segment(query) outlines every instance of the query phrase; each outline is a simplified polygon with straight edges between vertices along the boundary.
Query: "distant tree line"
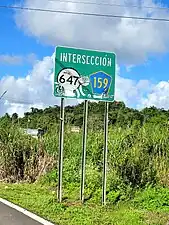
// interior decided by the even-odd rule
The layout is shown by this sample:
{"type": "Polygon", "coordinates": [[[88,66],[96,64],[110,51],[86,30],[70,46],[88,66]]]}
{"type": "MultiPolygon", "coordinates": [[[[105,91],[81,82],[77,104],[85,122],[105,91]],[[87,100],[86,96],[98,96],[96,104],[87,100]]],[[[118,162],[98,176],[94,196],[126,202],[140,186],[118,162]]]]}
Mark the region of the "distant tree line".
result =
{"type": "MultiPolygon", "coordinates": [[[[123,102],[114,102],[109,104],[109,125],[111,126],[130,127],[133,125],[142,127],[144,123],[151,124],[159,124],[159,123],[163,125],[168,124],[169,118],[169,110],[159,109],[155,107],[145,108],[142,110],[138,110],[126,107],[123,102]]],[[[55,107],[50,107],[43,109],[34,108],[32,107],[30,112],[25,112],[24,117],[20,118],[16,112],[11,116],[7,114],[0,118],[1,127],[5,126],[10,126],[13,124],[17,124],[23,128],[28,128],[37,129],[39,128],[44,129],[48,129],[57,124],[59,124],[60,118],[60,106],[53,106],[55,107]]],[[[105,106],[104,102],[94,103],[89,102],[89,109],[88,124],[90,129],[102,129],[103,127],[104,110],[105,106]]],[[[74,106],[67,106],[65,109],[65,123],[66,125],[82,127],[83,123],[83,113],[84,103],[74,106]]]]}

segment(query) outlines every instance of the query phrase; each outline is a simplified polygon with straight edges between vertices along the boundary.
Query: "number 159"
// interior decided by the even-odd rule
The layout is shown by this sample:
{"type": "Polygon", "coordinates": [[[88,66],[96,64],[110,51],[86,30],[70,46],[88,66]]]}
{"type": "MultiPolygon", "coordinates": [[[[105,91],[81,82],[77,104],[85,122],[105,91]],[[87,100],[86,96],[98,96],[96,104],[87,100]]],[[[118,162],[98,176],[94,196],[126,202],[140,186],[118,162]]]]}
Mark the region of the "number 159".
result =
{"type": "Polygon", "coordinates": [[[108,84],[108,79],[106,78],[102,79],[104,78],[98,78],[94,77],[94,88],[102,88],[104,85],[104,88],[106,88],[108,84]]]}

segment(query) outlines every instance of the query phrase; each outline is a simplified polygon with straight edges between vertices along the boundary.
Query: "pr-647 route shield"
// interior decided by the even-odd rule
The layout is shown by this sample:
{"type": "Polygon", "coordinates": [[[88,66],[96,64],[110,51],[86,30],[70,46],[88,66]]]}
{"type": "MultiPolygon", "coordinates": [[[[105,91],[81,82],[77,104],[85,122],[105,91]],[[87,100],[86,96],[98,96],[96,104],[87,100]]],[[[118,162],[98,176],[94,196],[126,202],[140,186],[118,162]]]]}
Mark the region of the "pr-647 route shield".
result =
{"type": "Polygon", "coordinates": [[[80,49],[64,47],[60,46],[56,48],[55,65],[54,88],[54,94],[56,97],[65,98],[83,99],[90,100],[107,101],[111,102],[114,101],[115,83],[115,69],[116,63],[115,61],[116,57],[114,53],[89,50],[80,49]]]}

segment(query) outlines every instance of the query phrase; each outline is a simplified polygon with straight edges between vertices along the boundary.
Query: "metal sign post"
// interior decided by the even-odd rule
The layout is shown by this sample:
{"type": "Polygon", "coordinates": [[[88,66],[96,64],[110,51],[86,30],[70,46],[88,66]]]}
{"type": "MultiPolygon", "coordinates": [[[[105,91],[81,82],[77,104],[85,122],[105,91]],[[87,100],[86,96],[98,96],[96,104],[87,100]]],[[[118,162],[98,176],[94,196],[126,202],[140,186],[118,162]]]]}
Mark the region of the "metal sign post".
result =
{"type": "Polygon", "coordinates": [[[58,161],[59,165],[58,170],[58,201],[61,202],[62,200],[62,178],[63,162],[63,150],[64,134],[64,98],[61,98],[61,102],[60,117],[60,129],[59,146],[59,157],[58,161]]]}
{"type": "Polygon", "coordinates": [[[103,160],[103,187],[102,202],[103,205],[106,205],[106,180],[107,164],[107,159],[108,143],[108,114],[109,104],[107,101],[105,104],[105,110],[104,125],[104,145],[103,160]]]}
{"type": "Polygon", "coordinates": [[[85,178],[85,170],[86,154],[86,149],[87,133],[87,125],[88,109],[88,102],[89,101],[85,100],[84,105],[84,111],[83,126],[83,133],[82,148],[82,161],[81,176],[81,186],[80,195],[80,199],[82,202],[83,204],[84,200],[84,194],[85,178]]]}

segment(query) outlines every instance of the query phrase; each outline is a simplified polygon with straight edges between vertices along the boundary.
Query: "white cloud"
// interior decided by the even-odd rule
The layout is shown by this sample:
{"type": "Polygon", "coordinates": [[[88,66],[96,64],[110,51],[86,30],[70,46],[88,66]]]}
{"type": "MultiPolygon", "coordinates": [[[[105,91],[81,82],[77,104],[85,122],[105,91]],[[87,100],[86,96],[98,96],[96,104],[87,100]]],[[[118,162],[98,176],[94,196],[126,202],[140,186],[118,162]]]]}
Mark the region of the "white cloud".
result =
{"type": "Polygon", "coordinates": [[[127,72],[131,72],[131,70],[136,66],[134,65],[128,65],[127,67],[126,65],[126,70],[127,72]]]}
{"type": "MultiPolygon", "coordinates": [[[[0,89],[1,95],[6,89],[7,92],[0,102],[0,115],[7,113],[11,114],[17,112],[22,117],[25,111],[29,111],[31,107],[44,108],[50,105],[60,105],[60,99],[53,96],[53,75],[54,55],[51,57],[44,57],[43,61],[38,61],[33,67],[33,69],[26,77],[22,78],[16,78],[12,76],[7,76],[3,77],[0,81],[0,89]]],[[[155,91],[162,88],[162,82],[157,87],[152,84],[147,80],[141,80],[137,82],[133,80],[120,77],[120,69],[117,64],[116,72],[117,70],[116,83],[116,90],[115,99],[124,101],[127,105],[131,107],[136,107],[136,105],[146,105],[148,101],[153,101],[148,99],[150,98],[144,99],[145,95],[149,94],[153,90],[155,91]]],[[[74,100],[67,100],[66,104],[76,104],[80,101],[74,100]]],[[[167,87],[169,88],[169,83],[163,94],[167,96],[167,87]]],[[[164,82],[165,86],[167,84],[164,82]]]]}
{"type": "Polygon", "coordinates": [[[8,64],[15,65],[22,64],[23,58],[20,56],[16,56],[4,55],[0,55],[0,64],[8,64]]]}
{"type": "MultiPolygon", "coordinates": [[[[126,19],[115,18],[113,19],[100,17],[102,18],[87,16],[78,16],[69,14],[65,14],[29,11],[17,11],[15,17],[16,24],[28,34],[37,38],[46,43],[53,45],[64,45],[112,51],[116,52],[118,58],[118,62],[122,62],[131,65],[145,61],[150,54],[158,54],[167,52],[169,49],[169,24],[164,22],[126,19]]],[[[56,1],[42,0],[25,0],[23,6],[47,9],[82,12],[108,14],[128,16],[138,16],[145,17],[150,14],[154,17],[162,18],[169,18],[169,12],[166,10],[157,10],[145,8],[143,6],[150,6],[155,7],[160,6],[160,2],[155,4],[153,0],[145,0],[141,1],[137,0],[118,0],[114,1],[110,0],[107,3],[127,5],[140,5],[140,8],[124,7],[114,7],[99,5],[92,5],[73,3],[65,3],[56,1]]],[[[100,1],[96,1],[98,4],[100,1]]]]}
{"type": "MultiPolygon", "coordinates": [[[[41,61],[37,62],[34,66],[32,72],[24,78],[16,78],[12,76],[7,76],[3,77],[0,81],[0,87],[1,95],[6,89],[7,92],[0,102],[0,115],[7,113],[11,114],[16,112],[23,117],[24,112],[29,110],[32,107],[44,108],[50,105],[60,104],[59,99],[53,96],[53,71],[52,73],[54,63],[53,60],[53,56],[51,57],[46,57],[41,61]]],[[[78,102],[75,100],[67,100],[67,104],[75,104],[78,102]]]]}
{"type": "MultiPolygon", "coordinates": [[[[117,63],[124,61],[127,66],[126,68],[130,70],[136,63],[140,63],[146,60],[150,54],[163,53],[169,51],[169,34],[168,32],[169,24],[165,23],[145,21],[139,21],[120,19],[113,19],[89,17],[75,16],[68,14],[60,14],[22,11],[18,11],[15,16],[16,24],[28,34],[35,37],[43,42],[54,45],[66,45],[70,46],[115,51],[117,55],[117,63]]],[[[32,70],[25,78],[16,78],[12,76],[3,77],[0,81],[0,94],[7,90],[9,91],[0,102],[0,115],[7,112],[11,114],[15,112],[21,115],[32,107],[44,108],[50,105],[55,105],[60,103],[60,99],[53,97],[53,57],[46,57],[41,61],[37,61],[35,55],[20,56],[0,55],[0,63],[13,64],[21,64],[23,61],[32,62],[36,61],[32,70]]],[[[117,65],[116,88],[116,100],[121,100],[125,102],[127,106],[140,108],[154,105],[158,107],[169,108],[169,82],[164,81],[154,84],[148,80],[144,80],[136,81],[124,78],[120,76],[120,69],[117,65]]],[[[145,16],[149,13],[152,13],[154,17],[169,17],[169,13],[164,10],[158,11],[142,8],[137,9],[135,8],[109,7],[94,5],[88,5],[68,3],[62,3],[57,1],[41,0],[25,0],[24,5],[28,7],[46,8],[69,11],[78,11],[131,16],[145,16]]],[[[138,3],[154,7],[158,6],[151,0],[142,1],[136,0],[131,0],[130,4],[137,5],[138,3]]],[[[109,0],[110,3],[124,4],[124,0],[113,1],[109,0]]],[[[69,100],[66,104],[76,104],[77,100],[69,100]]]]}
{"type": "Polygon", "coordinates": [[[135,81],[130,79],[122,78],[124,77],[117,76],[116,81],[116,97],[115,95],[116,100],[119,100],[124,101],[127,106],[136,108],[135,107],[141,102],[145,95],[146,95],[152,90],[153,86],[150,81],[146,80],[135,81]]]}
{"type": "Polygon", "coordinates": [[[146,97],[142,98],[140,107],[146,107],[155,106],[159,108],[162,108],[169,109],[169,81],[161,81],[153,87],[151,91],[146,97]]]}
{"type": "Polygon", "coordinates": [[[25,56],[17,55],[10,55],[6,54],[4,55],[0,55],[0,64],[11,65],[20,65],[24,63],[28,63],[31,64],[35,63],[37,59],[37,56],[34,54],[32,53],[25,56]]]}
{"type": "MultiPolygon", "coordinates": [[[[0,115],[7,113],[11,114],[17,112],[20,116],[24,116],[24,112],[29,111],[31,107],[44,108],[49,106],[60,105],[60,99],[53,96],[53,75],[54,55],[50,57],[44,57],[43,61],[38,61],[33,67],[32,71],[24,78],[16,78],[12,76],[7,76],[3,77],[0,81],[0,95],[7,90],[7,92],[4,96],[0,101],[0,115]]],[[[162,81],[157,84],[154,84],[148,80],[143,80],[137,81],[129,79],[124,78],[120,76],[120,69],[118,64],[116,68],[117,73],[116,78],[116,86],[115,99],[117,100],[124,101],[126,105],[130,107],[141,108],[154,105],[160,108],[169,108],[169,81],[162,81]]],[[[76,105],[79,101],[75,100],[66,100],[66,104],[76,105]]]]}

